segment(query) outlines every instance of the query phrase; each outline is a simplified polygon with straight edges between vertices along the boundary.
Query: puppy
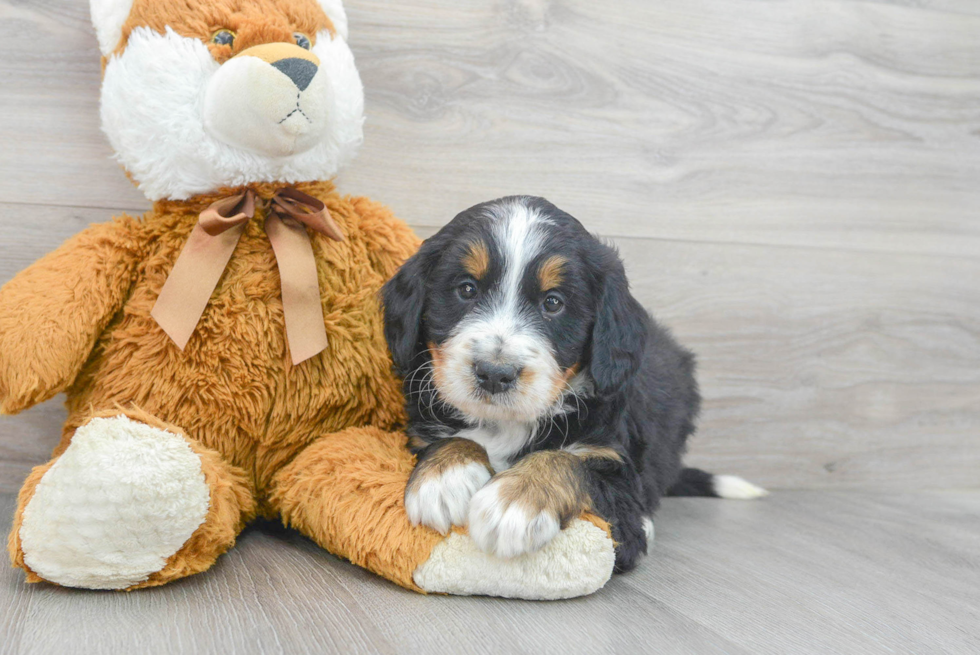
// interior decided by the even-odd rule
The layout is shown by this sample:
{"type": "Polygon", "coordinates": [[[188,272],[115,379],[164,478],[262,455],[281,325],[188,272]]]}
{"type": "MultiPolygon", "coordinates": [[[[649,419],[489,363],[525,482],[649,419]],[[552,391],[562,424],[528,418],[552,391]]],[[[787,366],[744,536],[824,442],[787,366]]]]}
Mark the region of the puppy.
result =
{"type": "Polygon", "coordinates": [[[383,289],[385,333],[396,370],[404,379],[410,446],[419,458],[404,495],[409,519],[443,532],[468,522],[470,535],[483,550],[506,558],[539,549],[585,509],[609,521],[616,548],[616,571],[631,570],[653,534],[652,515],[664,494],[754,498],[767,492],[739,478],[682,468],[681,457],[699,410],[700,399],[694,375],[694,358],[633,299],[618,252],[589,234],[577,220],[542,198],[517,196],[479,204],[463,212],[422,245],[383,289]]]}

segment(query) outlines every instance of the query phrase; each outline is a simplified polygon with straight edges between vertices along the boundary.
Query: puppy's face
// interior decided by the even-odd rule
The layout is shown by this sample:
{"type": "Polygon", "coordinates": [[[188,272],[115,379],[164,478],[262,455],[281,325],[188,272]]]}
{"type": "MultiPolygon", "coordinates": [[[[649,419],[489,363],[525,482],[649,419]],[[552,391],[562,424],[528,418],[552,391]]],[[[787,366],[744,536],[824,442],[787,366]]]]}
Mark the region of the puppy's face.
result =
{"type": "Polygon", "coordinates": [[[466,220],[433,269],[429,279],[424,320],[425,337],[431,351],[434,382],[441,398],[468,416],[480,419],[534,421],[554,406],[579,367],[593,315],[588,283],[568,233],[580,227],[533,204],[515,200],[479,209],[466,220]]]}
{"type": "Polygon", "coordinates": [[[386,332],[396,365],[406,377],[430,375],[441,400],[460,411],[467,419],[534,422],[561,408],[564,394],[593,383],[591,360],[596,349],[592,344],[601,325],[608,268],[622,276],[622,268],[612,250],[589,235],[577,220],[540,198],[514,197],[479,205],[462,213],[427,243],[385,288],[386,332]]]}

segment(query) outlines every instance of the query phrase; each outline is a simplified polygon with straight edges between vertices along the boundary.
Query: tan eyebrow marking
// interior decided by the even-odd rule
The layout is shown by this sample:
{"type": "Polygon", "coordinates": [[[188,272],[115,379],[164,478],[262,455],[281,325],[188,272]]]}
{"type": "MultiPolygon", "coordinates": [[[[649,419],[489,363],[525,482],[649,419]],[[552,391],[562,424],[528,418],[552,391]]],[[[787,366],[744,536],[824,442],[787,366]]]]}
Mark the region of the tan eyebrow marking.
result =
{"type": "Polygon", "coordinates": [[[489,266],[489,254],[486,245],[481,241],[476,241],[469,244],[468,250],[462,261],[465,270],[478,280],[485,276],[489,266]]]}
{"type": "Polygon", "coordinates": [[[567,259],[559,255],[548,257],[541,265],[538,271],[538,277],[541,291],[546,291],[553,289],[559,286],[564,278],[563,272],[567,259]]]}

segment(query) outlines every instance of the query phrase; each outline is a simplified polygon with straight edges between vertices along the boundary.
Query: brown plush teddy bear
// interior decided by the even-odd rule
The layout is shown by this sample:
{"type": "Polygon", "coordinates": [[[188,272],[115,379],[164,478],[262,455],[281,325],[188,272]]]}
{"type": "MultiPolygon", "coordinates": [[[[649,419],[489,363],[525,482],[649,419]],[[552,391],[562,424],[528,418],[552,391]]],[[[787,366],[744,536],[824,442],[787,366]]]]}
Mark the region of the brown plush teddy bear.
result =
{"type": "Polygon", "coordinates": [[[351,158],[362,137],[363,91],[346,39],[347,21],[339,0],[92,0],[92,15],[103,57],[102,124],[127,174],[154,204],[147,214],[92,226],[11,280],[0,292],[0,411],[12,414],[66,390],[69,417],[52,461],[33,470],[20,492],[8,548],[14,564],[27,571],[27,579],[83,588],[132,589],[156,585],[206,570],[235,540],[243,525],[256,516],[279,516],[327,549],[412,590],[541,598],[567,597],[593,592],[610,578],[614,548],[604,522],[586,515],[544,549],[510,561],[479,552],[464,531],[445,535],[408,523],[403,506],[404,486],[414,463],[401,432],[403,398],[385,346],[377,291],[419,244],[414,234],[385,208],[365,198],[341,197],[328,180],[351,158]]]}

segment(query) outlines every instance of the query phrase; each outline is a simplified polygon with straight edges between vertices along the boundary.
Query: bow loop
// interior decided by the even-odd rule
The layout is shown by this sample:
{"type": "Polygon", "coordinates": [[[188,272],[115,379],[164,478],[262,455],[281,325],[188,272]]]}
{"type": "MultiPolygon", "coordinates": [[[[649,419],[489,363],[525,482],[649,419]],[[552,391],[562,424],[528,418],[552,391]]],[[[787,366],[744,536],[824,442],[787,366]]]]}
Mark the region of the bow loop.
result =
{"type": "Polygon", "coordinates": [[[249,190],[240,194],[228,197],[214,202],[199,215],[199,224],[206,233],[211,236],[216,236],[232,228],[245,223],[255,215],[255,193],[249,190]]]}
{"type": "MultiPolygon", "coordinates": [[[[291,188],[282,188],[271,199],[265,223],[265,229],[271,243],[280,274],[284,318],[292,362],[295,366],[328,347],[319,288],[315,257],[306,226],[339,242],[345,238],[321,200],[291,188]]],[[[195,330],[249,220],[255,215],[256,195],[251,189],[216,201],[200,213],[198,222],[187,241],[160,293],[151,315],[182,351],[195,330]]]]}
{"type": "Polygon", "coordinates": [[[321,200],[292,188],[283,188],[272,197],[270,210],[278,215],[281,220],[293,219],[308,227],[337,241],[344,241],[344,235],[333,220],[328,209],[321,200]]]}

